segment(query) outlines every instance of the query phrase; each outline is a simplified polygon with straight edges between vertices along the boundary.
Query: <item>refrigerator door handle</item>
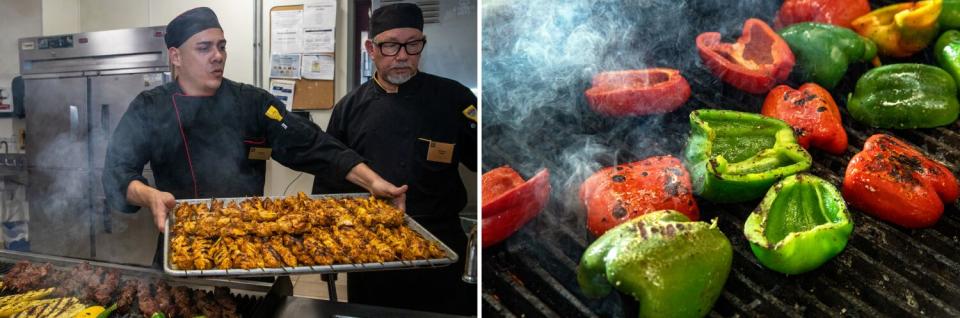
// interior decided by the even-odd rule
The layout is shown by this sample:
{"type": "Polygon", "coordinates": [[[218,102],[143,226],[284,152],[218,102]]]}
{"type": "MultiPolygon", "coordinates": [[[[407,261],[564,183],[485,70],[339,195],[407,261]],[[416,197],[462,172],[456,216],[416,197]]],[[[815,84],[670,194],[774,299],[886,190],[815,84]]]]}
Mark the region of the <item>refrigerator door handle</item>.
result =
{"type": "Polygon", "coordinates": [[[73,105],[69,105],[69,112],[70,132],[72,137],[76,140],[80,140],[81,136],[80,136],[79,113],[78,106],[73,105]]]}
{"type": "Polygon", "coordinates": [[[103,200],[103,209],[102,213],[104,232],[108,234],[112,234],[112,218],[111,211],[107,202],[106,197],[103,200]]]}
{"type": "Polygon", "coordinates": [[[101,104],[101,128],[105,136],[110,136],[110,108],[109,104],[101,104]]]}

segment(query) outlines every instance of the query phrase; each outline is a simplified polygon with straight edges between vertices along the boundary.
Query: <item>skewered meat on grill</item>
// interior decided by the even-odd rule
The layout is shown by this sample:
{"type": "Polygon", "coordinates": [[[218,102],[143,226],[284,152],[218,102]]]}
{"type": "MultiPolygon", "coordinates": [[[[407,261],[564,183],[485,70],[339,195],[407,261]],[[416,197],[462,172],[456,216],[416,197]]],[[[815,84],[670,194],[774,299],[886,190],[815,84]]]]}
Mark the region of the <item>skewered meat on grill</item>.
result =
{"type": "Polygon", "coordinates": [[[209,294],[205,292],[199,291],[194,294],[197,308],[202,315],[208,318],[218,318],[222,317],[222,310],[217,302],[211,298],[209,294]]]}
{"type": "Polygon", "coordinates": [[[52,266],[49,264],[36,265],[26,261],[20,261],[12,267],[10,271],[3,278],[3,282],[4,286],[8,286],[16,290],[25,291],[36,289],[42,285],[52,266]]]}
{"type": "MultiPolygon", "coordinates": [[[[56,269],[50,264],[38,264],[22,261],[14,265],[0,280],[12,289],[27,288],[18,294],[0,297],[0,307],[4,307],[0,316],[33,317],[46,317],[53,313],[65,312],[73,304],[79,306],[78,312],[92,303],[104,306],[117,303],[117,314],[127,316],[138,313],[148,317],[155,312],[163,312],[169,317],[193,317],[201,313],[209,313],[206,317],[239,317],[236,300],[225,287],[217,287],[213,293],[195,292],[204,297],[205,311],[199,310],[194,303],[193,291],[183,286],[172,288],[164,281],[158,281],[154,284],[140,279],[127,279],[122,282],[122,288],[117,292],[121,277],[118,271],[82,263],[68,270],[56,269]],[[132,307],[136,301],[138,309],[132,307]],[[72,303],[62,301],[71,299],[72,303]]],[[[263,241],[262,246],[269,246],[271,241],[263,241]]]]}
{"type": "Polygon", "coordinates": [[[176,310],[173,297],[169,286],[163,281],[159,281],[156,285],[156,289],[155,299],[158,307],[160,311],[165,313],[169,316],[176,317],[178,316],[176,310]]]}
{"type": "Polygon", "coordinates": [[[84,301],[90,302],[95,300],[95,294],[98,287],[101,283],[101,278],[104,271],[103,268],[97,267],[90,272],[90,274],[83,277],[82,295],[84,301]]]}
{"type": "Polygon", "coordinates": [[[138,303],[139,308],[140,312],[148,316],[159,311],[159,307],[157,302],[152,293],[152,287],[150,283],[142,280],[140,280],[137,287],[138,303]]]}
{"type": "Polygon", "coordinates": [[[214,298],[216,302],[220,305],[224,314],[228,316],[228,313],[235,315],[237,309],[237,305],[233,297],[230,293],[230,289],[226,287],[218,287],[220,286],[214,288],[214,298]]]}
{"type": "Polygon", "coordinates": [[[190,289],[184,286],[178,286],[173,288],[172,292],[177,312],[179,316],[186,317],[193,317],[197,315],[197,310],[194,305],[192,299],[192,293],[190,289]]]}
{"type": "Polygon", "coordinates": [[[129,312],[136,296],[138,283],[134,280],[125,280],[119,296],[117,300],[117,311],[122,314],[129,312]]]}
{"type": "Polygon", "coordinates": [[[102,304],[106,304],[111,302],[112,296],[117,288],[119,284],[119,274],[116,270],[107,271],[100,285],[96,287],[94,295],[94,299],[97,303],[102,304]]]}
{"type": "Polygon", "coordinates": [[[55,293],[59,297],[70,295],[82,295],[85,288],[86,277],[93,274],[93,268],[87,263],[82,263],[73,268],[67,276],[66,280],[61,284],[55,293]]]}

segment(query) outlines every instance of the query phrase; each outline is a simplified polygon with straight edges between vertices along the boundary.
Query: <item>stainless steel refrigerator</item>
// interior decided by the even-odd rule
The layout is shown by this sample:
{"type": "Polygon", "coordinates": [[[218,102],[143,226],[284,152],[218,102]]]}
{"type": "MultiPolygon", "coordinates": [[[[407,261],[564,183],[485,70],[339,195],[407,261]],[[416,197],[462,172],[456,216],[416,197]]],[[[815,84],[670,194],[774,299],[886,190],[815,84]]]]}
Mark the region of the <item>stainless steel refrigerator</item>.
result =
{"type": "MultiPolygon", "coordinates": [[[[142,210],[132,215],[110,210],[106,203],[101,181],[107,144],[119,120],[137,94],[168,81],[168,62],[162,26],[53,36],[23,38],[19,40],[20,65],[25,87],[27,169],[28,173],[27,198],[29,203],[28,234],[31,252],[138,265],[151,265],[158,234],[148,210],[142,210]]],[[[144,174],[153,185],[149,166],[144,174]]]]}

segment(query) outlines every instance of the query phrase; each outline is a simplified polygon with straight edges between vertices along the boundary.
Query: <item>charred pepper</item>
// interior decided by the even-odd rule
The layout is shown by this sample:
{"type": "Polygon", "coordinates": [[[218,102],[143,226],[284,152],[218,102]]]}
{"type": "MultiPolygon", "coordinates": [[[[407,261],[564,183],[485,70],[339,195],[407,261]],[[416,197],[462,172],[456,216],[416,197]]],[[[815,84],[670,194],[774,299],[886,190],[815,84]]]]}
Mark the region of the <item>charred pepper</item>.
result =
{"type": "Polygon", "coordinates": [[[842,190],[844,197],[850,205],[880,219],[908,228],[921,228],[930,226],[938,221],[943,212],[945,203],[952,203],[960,197],[960,189],[954,176],[944,165],[928,158],[905,142],[888,135],[876,134],[866,140],[863,150],[852,158],[846,170],[842,190]]]}
{"type": "Polygon", "coordinates": [[[914,128],[928,128],[946,125],[955,122],[960,112],[960,105],[957,98],[957,87],[952,77],[942,69],[929,65],[906,63],[887,65],[872,69],[864,74],[857,82],[854,93],[848,100],[848,110],[853,118],[874,127],[903,129],[914,128]]]}
{"type": "Polygon", "coordinates": [[[778,11],[774,23],[775,28],[779,29],[789,25],[804,22],[818,22],[831,24],[847,28],[851,28],[851,21],[870,12],[870,8],[868,0],[785,0],[778,11]]]}
{"type": "Polygon", "coordinates": [[[593,76],[592,87],[585,92],[588,103],[593,110],[599,113],[611,116],[633,116],[655,114],[672,112],[681,106],[689,99],[691,92],[689,84],[678,70],[666,68],[603,72],[593,76]]]}
{"type": "Polygon", "coordinates": [[[706,315],[719,295],[730,271],[732,260],[732,248],[727,238],[717,227],[716,220],[710,224],[703,222],[690,222],[686,216],[675,211],[666,210],[648,213],[615,227],[593,242],[582,255],[576,278],[585,296],[598,298],[610,293],[614,288],[637,299],[639,303],[639,317],[698,317],[706,315]]]}
{"type": "Polygon", "coordinates": [[[780,85],[774,88],[767,96],[760,111],[764,115],[783,120],[793,127],[797,136],[797,142],[803,147],[807,149],[811,146],[822,149],[830,153],[838,155],[843,153],[847,147],[847,135],[841,123],[841,116],[838,108],[834,100],[828,91],[815,83],[806,83],[795,90],[785,85],[780,85]]]}
{"type": "Polygon", "coordinates": [[[852,21],[851,25],[858,33],[872,40],[876,43],[880,55],[895,57],[907,57],[923,49],[934,40],[938,32],[938,25],[937,21],[942,10],[942,0],[930,0],[895,4],[889,5],[873,11],[852,21]]]}
{"type": "Polygon", "coordinates": [[[700,34],[696,39],[696,45],[702,60],[706,67],[715,75],[725,82],[741,90],[755,94],[766,93],[779,82],[786,80],[795,63],[795,57],[786,42],[763,21],[751,18],[744,23],[741,37],[734,43],[727,43],[721,42],[721,34],[717,32],[708,32],[700,34]]]}
{"type": "Polygon", "coordinates": [[[690,113],[691,135],[685,150],[685,161],[691,174],[694,193],[709,200],[717,202],[743,202],[761,197],[773,183],[783,177],[807,170],[812,162],[812,158],[797,142],[791,127],[783,121],[757,114],[725,110],[701,110],[690,113]]]}
{"type": "Polygon", "coordinates": [[[849,29],[827,24],[809,22],[794,24],[779,31],[780,35],[789,45],[796,58],[795,72],[800,80],[806,82],[815,82],[829,89],[833,89],[846,73],[849,64],[859,62],[868,62],[876,56],[876,45],[870,40],[861,36],[849,29]]]}
{"type": "Polygon", "coordinates": [[[853,224],[842,196],[835,186],[822,179],[805,173],[801,173],[783,179],[769,190],[758,208],[751,213],[744,226],[744,234],[750,243],[752,251],[761,264],[776,271],[787,274],[799,274],[815,269],[841,252],[844,248],[853,229],[853,224]]]}
{"type": "Polygon", "coordinates": [[[580,189],[580,197],[587,209],[587,228],[598,237],[611,228],[636,217],[654,211],[669,209],[679,211],[692,220],[699,220],[699,210],[693,197],[690,176],[680,160],[672,156],[659,156],[625,164],[604,168],[585,180],[580,189]]]}
{"type": "Polygon", "coordinates": [[[503,241],[519,229],[540,212],[546,204],[549,199],[551,187],[549,181],[549,173],[547,169],[542,170],[525,182],[516,171],[508,166],[504,166],[489,171],[482,175],[482,220],[481,227],[482,231],[481,242],[483,247],[487,247],[503,241]]]}

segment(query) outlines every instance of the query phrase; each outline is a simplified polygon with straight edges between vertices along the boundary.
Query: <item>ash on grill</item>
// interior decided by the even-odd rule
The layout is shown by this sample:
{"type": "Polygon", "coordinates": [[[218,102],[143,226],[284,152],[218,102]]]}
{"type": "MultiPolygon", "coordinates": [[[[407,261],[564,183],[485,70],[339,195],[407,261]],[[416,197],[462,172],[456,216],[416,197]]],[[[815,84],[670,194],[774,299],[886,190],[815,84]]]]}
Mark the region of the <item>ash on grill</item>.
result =
{"type": "Polygon", "coordinates": [[[171,287],[163,280],[154,281],[138,278],[129,278],[121,282],[121,274],[115,270],[107,270],[82,263],[66,271],[56,269],[49,263],[41,264],[19,261],[0,280],[3,284],[0,295],[5,295],[46,288],[55,288],[53,295],[57,297],[73,296],[81,299],[84,303],[101,305],[106,307],[116,302],[118,314],[128,316],[148,316],[156,312],[163,312],[169,317],[192,317],[201,315],[211,318],[241,317],[238,308],[238,302],[227,287],[215,287],[213,292],[192,289],[184,286],[171,287]]]}

